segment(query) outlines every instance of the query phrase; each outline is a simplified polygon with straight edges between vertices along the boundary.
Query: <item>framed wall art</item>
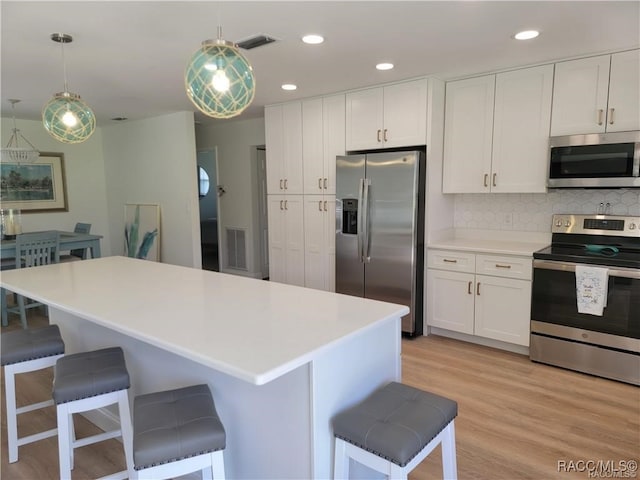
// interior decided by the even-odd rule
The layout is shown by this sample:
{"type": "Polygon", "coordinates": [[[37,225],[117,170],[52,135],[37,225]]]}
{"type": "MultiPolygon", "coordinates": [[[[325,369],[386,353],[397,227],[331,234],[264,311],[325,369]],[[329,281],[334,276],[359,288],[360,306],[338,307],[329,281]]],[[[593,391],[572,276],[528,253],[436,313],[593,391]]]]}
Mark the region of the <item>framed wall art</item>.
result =
{"type": "Polygon", "coordinates": [[[125,256],[156,261],[160,261],[160,206],[157,204],[125,204],[125,226],[124,230],[125,244],[125,256]]]}
{"type": "Polygon", "coordinates": [[[37,162],[29,164],[5,163],[0,163],[0,198],[3,208],[9,208],[18,209],[23,213],[52,212],[68,211],[66,184],[63,153],[41,152],[37,162]]]}

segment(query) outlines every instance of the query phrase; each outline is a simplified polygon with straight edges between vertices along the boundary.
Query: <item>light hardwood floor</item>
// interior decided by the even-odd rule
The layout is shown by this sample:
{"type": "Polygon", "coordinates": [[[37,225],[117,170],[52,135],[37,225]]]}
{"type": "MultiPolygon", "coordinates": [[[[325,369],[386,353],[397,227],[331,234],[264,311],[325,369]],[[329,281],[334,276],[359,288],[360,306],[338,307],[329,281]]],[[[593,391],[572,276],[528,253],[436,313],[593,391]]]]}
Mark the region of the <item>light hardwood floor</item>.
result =
{"type": "MultiPolygon", "coordinates": [[[[456,400],[460,406],[455,428],[459,479],[590,479],[584,468],[587,462],[612,461],[616,466],[620,461],[640,460],[640,391],[637,387],[530,362],[527,357],[445,338],[432,336],[403,341],[403,382],[456,400]]],[[[7,464],[4,380],[2,389],[1,476],[3,480],[41,480],[58,478],[57,440],[53,438],[20,447],[18,463],[7,464]]],[[[124,457],[119,441],[110,441],[77,450],[73,479],[95,478],[124,468],[124,457]]],[[[46,398],[50,393],[52,374],[51,369],[23,376],[18,382],[19,404],[46,398]]],[[[54,408],[27,414],[19,423],[21,436],[52,427],[56,424],[54,408]]],[[[413,480],[442,479],[439,447],[409,477],[413,480]]],[[[77,417],[77,435],[81,437],[94,432],[94,426],[77,417]]],[[[46,325],[46,318],[36,312],[30,314],[29,325],[46,325]]],[[[15,318],[3,332],[19,327],[15,318]]]]}

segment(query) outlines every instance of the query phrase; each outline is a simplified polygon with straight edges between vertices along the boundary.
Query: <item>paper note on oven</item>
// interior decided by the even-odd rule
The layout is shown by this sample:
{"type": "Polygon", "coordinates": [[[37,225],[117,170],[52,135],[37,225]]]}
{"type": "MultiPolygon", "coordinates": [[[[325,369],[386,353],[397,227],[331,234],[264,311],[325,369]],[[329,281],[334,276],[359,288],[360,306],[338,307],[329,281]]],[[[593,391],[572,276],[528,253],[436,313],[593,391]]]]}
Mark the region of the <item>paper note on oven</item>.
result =
{"type": "Polygon", "coordinates": [[[576,285],[577,307],[579,313],[602,316],[607,303],[608,285],[608,268],[594,267],[583,265],[576,265],[575,276],[576,274],[576,285]]]}

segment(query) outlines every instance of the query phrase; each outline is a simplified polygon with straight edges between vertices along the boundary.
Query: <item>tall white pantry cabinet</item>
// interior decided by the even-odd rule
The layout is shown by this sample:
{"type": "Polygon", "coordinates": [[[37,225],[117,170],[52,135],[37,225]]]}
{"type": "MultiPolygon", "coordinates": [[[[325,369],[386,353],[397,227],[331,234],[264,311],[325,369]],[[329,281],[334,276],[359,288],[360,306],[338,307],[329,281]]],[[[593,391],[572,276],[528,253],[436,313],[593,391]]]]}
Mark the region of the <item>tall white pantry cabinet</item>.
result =
{"type": "Polygon", "coordinates": [[[269,266],[270,280],[331,291],[335,289],[335,157],[345,153],[345,96],[341,94],[265,107],[269,238],[269,266]]]}

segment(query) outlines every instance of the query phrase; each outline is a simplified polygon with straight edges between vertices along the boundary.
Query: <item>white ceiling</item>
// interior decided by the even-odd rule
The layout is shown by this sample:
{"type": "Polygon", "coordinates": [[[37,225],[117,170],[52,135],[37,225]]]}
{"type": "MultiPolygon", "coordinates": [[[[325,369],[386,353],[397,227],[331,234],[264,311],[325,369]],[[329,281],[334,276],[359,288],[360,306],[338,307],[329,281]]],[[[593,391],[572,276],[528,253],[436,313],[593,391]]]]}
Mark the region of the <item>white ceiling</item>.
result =
{"type": "MultiPolygon", "coordinates": [[[[225,40],[238,41],[260,32],[277,38],[278,42],[244,52],[254,69],[257,86],[255,101],[240,118],[262,116],[263,105],[426,75],[434,75],[445,79],[591,54],[638,47],[640,43],[640,1],[546,1],[542,2],[508,1],[435,1],[263,2],[110,1],[35,2],[1,0],[1,95],[2,115],[10,115],[9,97],[23,100],[16,107],[17,118],[39,119],[43,106],[53,94],[63,90],[62,54],[60,45],[50,40],[50,34],[57,32],[72,34],[74,42],[64,46],[69,90],[80,95],[95,111],[99,124],[109,124],[113,117],[141,118],[195,109],[185,94],[183,75],[187,60],[203,40],[216,37],[217,24],[221,23],[225,40]],[[526,42],[512,40],[512,35],[521,29],[540,29],[540,38],[526,42]],[[306,33],[320,33],[327,39],[323,45],[309,46],[299,40],[306,33]],[[396,68],[382,73],[373,67],[381,61],[393,62],[396,68]],[[296,92],[285,92],[279,87],[285,82],[299,85],[296,92]]],[[[197,113],[197,121],[208,122],[209,118],[197,113]]]]}

